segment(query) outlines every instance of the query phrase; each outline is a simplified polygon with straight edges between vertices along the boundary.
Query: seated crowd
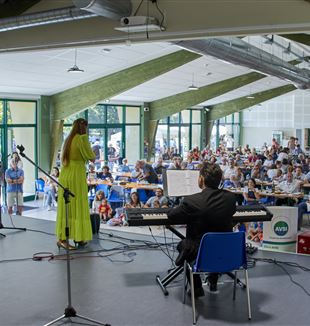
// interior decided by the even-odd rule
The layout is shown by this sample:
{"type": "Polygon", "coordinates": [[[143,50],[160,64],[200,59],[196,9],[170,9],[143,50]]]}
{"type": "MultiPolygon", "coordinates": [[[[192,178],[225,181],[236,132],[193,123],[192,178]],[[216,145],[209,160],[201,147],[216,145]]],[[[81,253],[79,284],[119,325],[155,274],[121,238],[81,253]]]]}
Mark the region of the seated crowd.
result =
{"type": "MultiPolygon", "coordinates": [[[[302,221],[302,214],[310,209],[310,200],[305,203],[302,191],[304,185],[310,183],[310,153],[309,148],[302,150],[297,138],[291,137],[286,147],[280,146],[274,138],[269,146],[265,145],[260,150],[252,149],[247,145],[243,148],[239,147],[234,151],[228,151],[224,146],[220,146],[214,153],[210,148],[206,148],[201,151],[196,147],[188,152],[186,159],[183,159],[177,152],[175,148],[167,149],[152,165],[142,161],[137,161],[136,165],[131,173],[131,177],[141,181],[146,181],[149,183],[157,183],[161,175],[165,169],[183,170],[186,169],[199,169],[199,165],[205,161],[220,165],[223,172],[223,187],[236,192],[236,203],[239,205],[251,205],[260,203],[277,205],[298,206],[298,228],[300,229],[302,221]]],[[[163,207],[162,203],[153,196],[142,205],[142,207],[163,207]]],[[[166,198],[165,206],[171,205],[176,202],[166,198]]],[[[158,188],[155,193],[162,193],[162,189],[158,188]]]]}
{"type": "MultiPolygon", "coordinates": [[[[223,172],[222,186],[230,191],[236,192],[236,204],[241,205],[251,205],[259,203],[281,205],[298,206],[298,228],[300,229],[302,221],[302,215],[310,209],[310,200],[304,201],[301,193],[304,185],[310,183],[310,152],[309,148],[302,149],[297,138],[291,137],[286,147],[280,146],[274,138],[269,146],[265,144],[260,150],[250,149],[248,145],[238,148],[233,151],[227,149],[222,144],[214,152],[209,148],[205,148],[201,151],[196,147],[189,151],[186,158],[182,158],[175,148],[166,148],[152,165],[142,160],[138,160],[135,165],[129,165],[126,158],[122,159],[121,164],[116,167],[118,171],[111,172],[109,166],[105,165],[97,171],[95,164],[90,164],[87,176],[89,188],[91,214],[97,214],[103,222],[112,225],[125,225],[124,208],[141,207],[147,207],[156,208],[172,206],[179,202],[180,198],[168,198],[164,196],[161,181],[161,176],[166,169],[179,170],[188,170],[199,169],[200,164],[205,161],[220,165],[223,172]],[[96,188],[99,180],[106,181],[111,190],[117,181],[124,189],[123,199],[116,206],[103,191],[96,188]],[[155,186],[146,189],[142,200],[139,187],[131,186],[127,188],[127,182],[135,182],[139,185],[151,184],[155,186]]],[[[12,158],[9,168],[6,173],[6,180],[9,185],[7,192],[12,192],[9,196],[9,208],[11,213],[14,198],[18,203],[18,213],[21,214],[22,208],[22,196],[15,191],[22,192],[22,187],[14,184],[23,182],[23,176],[20,172],[16,181],[12,179],[18,166],[22,170],[20,159],[12,158]]],[[[47,203],[49,211],[53,205],[57,207],[57,186],[52,180],[46,179],[44,191],[47,197],[47,203]]],[[[57,180],[60,171],[55,166],[50,174],[57,180]]]]}

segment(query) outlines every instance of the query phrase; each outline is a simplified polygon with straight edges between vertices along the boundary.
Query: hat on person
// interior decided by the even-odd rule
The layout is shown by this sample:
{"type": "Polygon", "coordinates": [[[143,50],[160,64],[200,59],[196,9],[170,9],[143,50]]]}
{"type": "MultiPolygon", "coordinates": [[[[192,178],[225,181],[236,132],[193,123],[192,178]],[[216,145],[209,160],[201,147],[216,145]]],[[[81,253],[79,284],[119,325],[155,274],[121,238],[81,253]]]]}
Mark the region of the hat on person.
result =
{"type": "Polygon", "coordinates": [[[130,194],[137,193],[138,193],[137,188],[132,188],[130,194]]]}

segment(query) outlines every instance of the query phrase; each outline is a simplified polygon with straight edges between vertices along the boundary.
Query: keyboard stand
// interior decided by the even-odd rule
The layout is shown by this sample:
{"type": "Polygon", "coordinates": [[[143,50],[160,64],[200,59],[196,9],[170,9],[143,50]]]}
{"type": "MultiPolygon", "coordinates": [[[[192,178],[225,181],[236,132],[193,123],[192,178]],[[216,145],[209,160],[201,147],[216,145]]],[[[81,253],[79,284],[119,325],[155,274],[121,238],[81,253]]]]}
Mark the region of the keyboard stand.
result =
{"type": "MultiPolygon", "coordinates": [[[[166,287],[171,282],[177,277],[184,272],[183,264],[180,266],[178,266],[174,268],[162,279],[161,280],[159,275],[156,276],[156,281],[160,287],[166,297],[169,293],[166,287]]],[[[183,234],[182,234],[173,227],[169,225],[164,226],[181,239],[185,238],[183,234]]],[[[236,281],[239,286],[245,289],[246,285],[238,278],[237,277],[236,281]]],[[[235,280],[235,276],[233,272],[229,272],[224,274],[228,275],[231,279],[235,280]]]]}

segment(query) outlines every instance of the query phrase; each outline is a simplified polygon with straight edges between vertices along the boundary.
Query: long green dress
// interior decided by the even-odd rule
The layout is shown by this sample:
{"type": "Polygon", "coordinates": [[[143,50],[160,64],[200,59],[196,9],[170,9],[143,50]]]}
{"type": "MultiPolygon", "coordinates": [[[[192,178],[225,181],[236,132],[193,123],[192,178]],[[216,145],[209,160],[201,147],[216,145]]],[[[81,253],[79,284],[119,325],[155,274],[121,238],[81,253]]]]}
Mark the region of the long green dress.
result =
{"type": "MultiPolygon", "coordinates": [[[[88,241],[92,239],[92,233],[88,200],[88,192],[86,178],[86,169],[85,165],[87,161],[96,158],[91,148],[86,134],[82,135],[76,134],[72,140],[70,152],[70,161],[68,166],[62,167],[60,172],[59,181],[64,187],[69,189],[75,196],[75,197],[70,196],[70,201],[68,205],[68,216],[69,238],[78,242],[81,241],[88,241]]],[[[63,196],[63,191],[59,186],[58,191],[58,203],[57,210],[56,233],[58,240],[66,240],[65,230],[66,224],[66,213],[65,202],[63,196]]]]}

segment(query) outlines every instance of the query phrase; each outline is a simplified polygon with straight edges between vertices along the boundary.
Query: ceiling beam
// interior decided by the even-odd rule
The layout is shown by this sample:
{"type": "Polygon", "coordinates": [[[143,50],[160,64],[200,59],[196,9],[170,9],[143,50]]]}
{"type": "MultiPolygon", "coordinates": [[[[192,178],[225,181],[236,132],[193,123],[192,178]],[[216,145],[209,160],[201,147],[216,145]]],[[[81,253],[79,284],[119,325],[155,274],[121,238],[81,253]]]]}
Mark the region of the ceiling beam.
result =
{"type": "MultiPolygon", "coordinates": [[[[310,6],[309,2],[302,0],[257,1],[253,0],[242,1],[238,0],[203,0],[184,0],[180,1],[162,0],[157,2],[160,12],[155,4],[149,3],[149,12],[145,1],[139,9],[137,14],[141,16],[151,16],[157,18],[160,23],[163,18],[160,11],[164,13],[163,25],[166,31],[142,33],[127,33],[114,30],[114,28],[120,26],[120,22],[101,17],[92,18],[80,21],[74,21],[5,32],[1,33],[0,51],[8,51],[27,50],[54,47],[77,46],[101,44],[122,43],[129,39],[133,42],[145,42],[163,40],[170,41],[233,35],[238,36],[253,34],[262,34],[297,33],[308,32],[310,28],[310,6]]],[[[132,0],[134,12],[142,0],[132,0]]],[[[46,1],[49,5],[48,10],[52,1],[46,1]]],[[[42,6],[38,9],[43,10],[42,6]]],[[[64,2],[66,6],[68,1],[64,2]]]]}
{"type": "Polygon", "coordinates": [[[154,101],[150,103],[151,120],[159,120],[172,115],[185,109],[199,104],[213,98],[224,94],[228,92],[253,82],[261,79],[266,76],[256,72],[252,72],[247,74],[235,77],[228,79],[209,85],[202,87],[195,91],[191,90],[171,96],[154,101]]]}
{"type": "MultiPolygon", "coordinates": [[[[246,85],[266,77],[266,75],[257,72],[253,72],[243,75],[239,76],[229,79],[221,81],[220,82],[202,87],[198,90],[194,91],[189,91],[181,93],[168,97],[151,102],[149,106],[151,115],[150,118],[152,120],[157,120],[165,118],[173,114],[181,111],[189,107],[197,105],[210,99],[224,94],[225,93],[246,85]]],[[[293,65],[297,65],[303,61],[299,59],[295,59],[287,62],[293,65]]],[[[308,60],[309,56],[304,58],[308,60]]]]}
{"type": "Polygon", "coordinates": [[[139,85],[169,71],[201,57],[198,54],[184,50],[182,50],[149,61],[126,69],[112,74],[78,86],[54,95],[52,97],[54,120],[61,120],[90,106],[119,94],[139,85]]]}
{"type": "Polygon", "coordinates": [[[249,99],[247,96],[224,102],[208,107],[210,110],[209,114],[207,115],[208,121],[217,120],[233,113],[238,112],[258,104],[265,101],[272,99],[285,94],[292,91],[296,90],[296,87],[293,85],[286,85],[253,94],[251,94],[254,98],[249,99]]]}
{"type": "Polygon", "coordinates": [[[6,3],[0,5],[0,19],[9,17],[18,16],[25,12],[27,10],[41,1],[42,0],[28,0],[24,1],[16,0],[11,0],[7,2],[4,2],[6,3]]]}
{"type": "Polygon", "coordinates": [[[298,33],[300,34],[280,34],[279,36],[290,40],[293,41],[309,46],[310,44],[310,35],[306,34],[298,33]]]}

